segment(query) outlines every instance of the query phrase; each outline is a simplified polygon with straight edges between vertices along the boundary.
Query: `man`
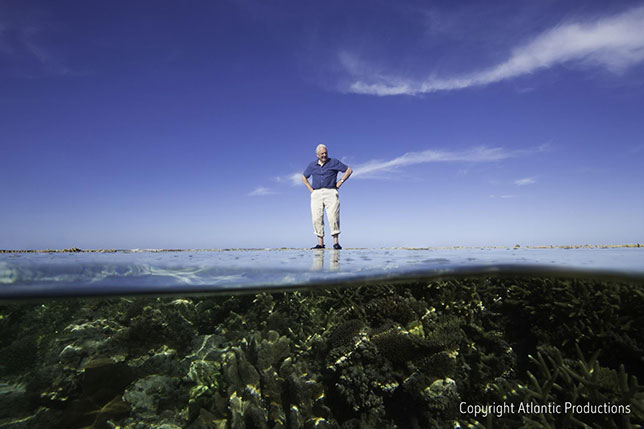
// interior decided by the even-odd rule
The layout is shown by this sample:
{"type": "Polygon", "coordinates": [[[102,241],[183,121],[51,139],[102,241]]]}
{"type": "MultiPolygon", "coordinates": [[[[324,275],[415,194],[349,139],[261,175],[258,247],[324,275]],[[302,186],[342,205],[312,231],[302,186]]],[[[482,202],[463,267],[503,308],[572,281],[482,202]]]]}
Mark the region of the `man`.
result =
{"type": "Polygon", "coordinates": [[[340,207],[338,190],[352,174],[352,169],[336,159],[328,158],[327,146],[319,144],[316,149],[317,160],[310,163],[302,175],[302,180],[311,193],[311,208],[314,232],[318,239],[318,244],[311,249],[324,249],[324,209],[326,208],[327,216],[330,224],[331,232],[334,242],[333,249],[341,249],[338,237],[340,233],[340,222],[339,215],[340,207]],[[337,182],[337,172],[344,172],[343,177],[337,182]],[[312,183],[307,179],[312,176],[312,183]]]}

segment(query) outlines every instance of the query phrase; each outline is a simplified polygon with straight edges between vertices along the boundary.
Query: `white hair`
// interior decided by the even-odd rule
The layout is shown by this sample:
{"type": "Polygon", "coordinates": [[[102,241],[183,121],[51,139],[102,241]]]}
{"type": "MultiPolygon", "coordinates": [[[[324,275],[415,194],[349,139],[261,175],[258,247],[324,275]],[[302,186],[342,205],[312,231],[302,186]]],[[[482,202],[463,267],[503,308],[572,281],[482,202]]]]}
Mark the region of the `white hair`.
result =
{"type": "Polygon", "coordinates": [[[322,144],[318,144],[320,145],[317,145],[316,149],[316,153],[317,153],[321,152],[322,149],[327,149],[326,145],[322,144]]]}

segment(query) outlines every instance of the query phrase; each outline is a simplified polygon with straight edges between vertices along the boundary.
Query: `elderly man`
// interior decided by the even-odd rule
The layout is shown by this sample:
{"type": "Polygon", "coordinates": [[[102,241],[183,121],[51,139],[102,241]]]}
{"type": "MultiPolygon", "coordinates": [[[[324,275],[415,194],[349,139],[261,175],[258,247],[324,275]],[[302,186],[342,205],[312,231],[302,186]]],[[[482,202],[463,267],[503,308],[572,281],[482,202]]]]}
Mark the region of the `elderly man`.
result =
{"type": "Polygon", "coordinates": [[[317,161],[310,162],[302,176],[302,180],[311,193],[311,208],[314,232],[318,239],[318,244],[311,249],[324,249],[324,209],[326,209],[334,242],[333,249],[341,249],[338,238],[340,231],[340,207],[338,190],[352,173],[352,169],[336,159],[329,158],[326,145],[320,144],[316,149],[317,161]],[[343,177],[337,182],[337,172],[344,172],[343,177]],[[307,179],[312,176],[312,183],[307,179]]]}

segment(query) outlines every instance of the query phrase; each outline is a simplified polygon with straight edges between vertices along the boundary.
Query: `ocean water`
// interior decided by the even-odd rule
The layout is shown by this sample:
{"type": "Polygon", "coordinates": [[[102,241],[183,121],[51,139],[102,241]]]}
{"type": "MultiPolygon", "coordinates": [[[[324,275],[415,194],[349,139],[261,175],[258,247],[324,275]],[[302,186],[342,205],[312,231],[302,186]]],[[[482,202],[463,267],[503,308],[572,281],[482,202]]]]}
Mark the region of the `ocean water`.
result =
{"type": "Polygon", "coordinates": [[[510,248],[347,249],[343,250],[269,249],[202,251],[147,251],[0,253],[0,428],[289,428],[620,427],[642,427],[644,417],[644,247],[510,248]]]}

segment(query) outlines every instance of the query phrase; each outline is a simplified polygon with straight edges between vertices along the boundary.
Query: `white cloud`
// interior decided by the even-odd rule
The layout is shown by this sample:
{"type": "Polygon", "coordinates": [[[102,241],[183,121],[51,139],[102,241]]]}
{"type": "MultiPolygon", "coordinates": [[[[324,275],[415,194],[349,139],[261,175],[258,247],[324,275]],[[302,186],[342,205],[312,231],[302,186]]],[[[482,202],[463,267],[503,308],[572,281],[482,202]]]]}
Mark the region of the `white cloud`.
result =
{"type": "Polygon", "coordinates": [[[515,195],[510,194],[496,195],[492,194],[491,196],[490,194],[490,198],[508,199],[514,198],[517,196],[515,195]]]}
{"type": "Polygon", "coordinates": [[[536,183],[536,179],[533,177],[529,177],[527,178],[519,179],[514,181],[514,184],[519,186],[523,186],[527,185],[534,184],[536,183]]]}
{"type": "Polygon", "coordinates": [[[255,189],[249,193],[248,192],[248,196],[264,196],[269,195],[276,194],[276,192],[268,188],[260,186],[255,189]]]}
{"type": "Polygon", "coordinates": [[[481,146],[462,151],[452,151],[428,150],[417,152],[408,152],[400,156],[390,160],[373,160],[354,166],[354,176],[366,176],[381,172],[390,172],[405,166],[437,162],[493,162],[546,150],[546,145],[533,150],[520,150],[510,151],[500,147],[492,148],[481,146]]]}
{"type": "Polygon", "coordinates": [[[573,22],[560,25],[542,33],[529,42],[514,49],[507,60],[495,66],[465,75],[453,77],[439,78],[432,76],[422,81],[416,81],[400,77],[386,76],[378,72],[370,73],[366,71],[366,66],[350,55],[343,52],[340,60],[350,74],[358,78],[349,87],[349,92],[383,96],[404,94],[413,95],[485,85],[524,75],[565,63],[575,63],[581,67],[600,66],[614,72],[619,72],[644,60],[644,7],[637,7],[620,14],[591,22],[573,22]]]}

